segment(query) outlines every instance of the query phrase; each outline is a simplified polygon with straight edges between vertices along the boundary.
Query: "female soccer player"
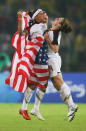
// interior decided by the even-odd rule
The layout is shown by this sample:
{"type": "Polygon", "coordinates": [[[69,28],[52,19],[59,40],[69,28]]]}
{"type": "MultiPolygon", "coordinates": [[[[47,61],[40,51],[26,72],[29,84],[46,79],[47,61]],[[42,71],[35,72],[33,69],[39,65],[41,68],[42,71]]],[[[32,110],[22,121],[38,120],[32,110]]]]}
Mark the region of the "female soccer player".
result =
{"type": "MultiPolygon", "coordinates": [[[[49,73],[48,64],[47,49],[46,43],[44,41],[39,51],[37,57],[36,55],[35,63],[33,67],[33,69],[30,77],[28,83],[28,87],[25,92],[25,96],[24,98],[22,107],[19,112],[25,119],[30,120],[28,116],[28,112],[27,110],[28,104],[32,95],[34,90],[35,90],[36,86],[37,86],[41,87],[37,90],[37,94],[36,92],[38,98],[41,100],[43,97],[45,93],[48,82],[49,73]],[[40,97],[39,95],[40,92],[40,97]]],[[[37,16],[37,12],[35,12],[35,15],[33,13],[32,16],[29,14],[33,20],[34,19],[38,24],[40,23],[44,23],[44,25],[46,22],[46,27],[48,22],[48,17],[46,13],[47,12],[41,11],[37,16]],[[42,18],[41,20],[42,16],[44,16],[43,19],[42,18]],[[35,16],[35,18],[33,17],[35,16]]],[[[37,115],[39,119],[44,120],[44,119],[40,113],[41,112],[37,112],[37,115]]],[[[39,28],[36,23],[36,26],[34,24],[31,28],[31,31],[34,27],[35,26],[35,30],[39,30],[39,28]]],[[[45,30],[45,25],[44,26],[44,27],[40,29],[44,32],[45,30]]],[[[33,36],[33,38],[35,37],[36,33],[36,31],[33,36]]],[[[30,40],[31,36],[29,33],[29,38],[30,40]]],[[[30,47],[29,44],[28,47],[30,47]]]]}
{"type": "MultiPolygon", "coordinates": [[[[23,108],[25,109],[24,102],[27,106],[27,100],[28,102],[30,98],[33,93],[33,88],[30,89],[29,87],[27,90],[28,79],[29,81],[29,78],[31,83],[31,79],[30,78],[33,73],[35,78],[36,75],[36,78],[34,79],[32,79],[32,83],[36,83],[40,85],[40,87],[44,87],[47,86],[49,73],[48,68],[48,63],[46,66],[46,61],[42,61],[44,65],[38,66],[34,64],[34,63],[38,64],[39,62],[41,63],[40,59],[37,61],[36,57],[40,49],[40,47],[45,48],[43,44],[44,39],[43,34],[44,32],[47,28],[46,22],[48,22],[48,18],[47,13],[40,9],[37,9],[32,15],[30,11],[29,14],[35,22],[28,30],[29,39],[27,42],[27,39],[22,39],[22,34],[23,36],[28,32],[22,30],[21,27],[28,24],[26,23],[29,22],[25,19],[24,25],[22,25],[22,13],[24,12],[20,12],[18,13],[19,17],[19,28],[18,41],[17,41],[15,36],[13,40],[14,45],[17,45],[16,54],[14,57],[13,61],[12,68],[10,76],[6,79],[6,83],[12,86],[13,89],[17,91],[22,92],[25,94],[25,98],[23,102],[22,110],[20,110],[20,114],[26,119],[29,120],[31,119],[29,115],[28,116],[28,111],[26,110],[23,110],[23,108]],[[42,76],[45,77],[44,82],[41,79],[38,72],[38,74],[37,74],[36,70],[41,70],[41,68],[46,71],[47,69],[47,73],[46,73],[42,76]],[[19,73],[19,64],[21,69],[21,74],[23,71],[23,74],[21,76],[19,73]],[[26,75],[30,77],[27,79],[26,75]],[[36,58],[36,63],[35,61],[36,58]],[[39,82],[40,80],[40,84],[39,82]],[[21,51],[22,50],[24,51],[21,51]]],[[[44,51],[46,50],[44,49],[43,49],[44,51]]],[[[43,57],[45,57],[44,55],[43,57]]]]}
{"type": "MultiPolygon", "coordinates": [[[[45,37],[48,43],[48,59],[49,57],[48,61],[50,76],[52,82],[54,86],[59,92],[65,104],[66,103],[68,106],[68,111],[69,109],[68,116],[68,121],[72,121],[78,108],[76,104],[73,101],[71,94],[70,89],[66,83],[64,81],[62,77],[61,68],[61,58],[58,52],[59,50],[60,43],[62,32],[67,33],[71,32],[71,27],[69,23],[66,19],[62,18],[56,18],[52,23],[52,27],[50,32],[49,30],[49,32],[45,34],[45,37]]],[[[39,109],[40,102],[36,102],[39,101],[36,96],[34,107],[31,111],[31,114],[36,115],[36,110],[39,109]]]]}

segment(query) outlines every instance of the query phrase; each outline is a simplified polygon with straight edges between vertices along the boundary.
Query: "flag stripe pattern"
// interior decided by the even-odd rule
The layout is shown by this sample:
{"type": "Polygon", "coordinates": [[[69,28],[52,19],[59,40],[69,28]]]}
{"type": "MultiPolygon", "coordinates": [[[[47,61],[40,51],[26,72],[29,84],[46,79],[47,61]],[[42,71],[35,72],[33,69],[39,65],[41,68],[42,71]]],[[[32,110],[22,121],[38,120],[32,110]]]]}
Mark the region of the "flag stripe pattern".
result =
{"type": "Polygon", "coordinates": [[[33,68],[33,70],[30,78],[28,83],[31,84],[33,84],[40,87],[41,88],[47,87],[46,86],[46,85],[48,82],[49,74],[49,70],[48,65],[43,65],[35,64],[33,68]]]}
{"type": "MultiPolygon", "coordinates": [[[[18,74],[21,75],[25,76],[27,78],[27,82],[28,81],[31,75],[31,71],[32,72],[36,57],[40,49],[40,47],[41,47],[44,40],[44,38],[43,40],[42,37],[40,42],[38,38],[38,42],[36,43],[30,42],[32,43],[29,42],[31,46],[29,47],[31,48],[26,48],[25,54],[23,56],[20,62],[18,70],[18,74]]],[[[36,39],[37,41],[37,38],[36,39]]]]}
{"type": "Polygon", "coordinates": [[[9,76],[5,81],[5,83],[9,85],[16,91],[20,92],[24,92],[26,90],[27,86],[27,82],[25,76],[21,75],[18,76],[18,68],[20,60],[20,59],[17,52],[13,55],[15,56],[13,58],[11,72],[9,76]]]}
{"type": "MultiPolygon", "coordinates": [[[[29,79],[30,77],[34,66],[35,60],[36,57],[39,51],[40,47],[41,47],[44,40],[44,39],[43,35],[39,33],[30,41],[27,40],[27,36],[19,36],[19,32],[16,32],[13,37],[12,40],[12,46],[15,48],[16,52],[13,59],[11,72],[9,77],[7,78],[5,82],[10,85],[11,85],[11,87],[15,90],[19,92],[25,92],[25,91],[27,87],[27,83],[28,85],[29,79]]],[[[44,80],[40,78],[41,82],[42,81],[44,80]]]]}
{"type": "MultiPolygon", "coordinates": [[[[21,58],[22,53],[24,52],[24,48],[28,41],[28,35],[23,36],[19,35],[19,31],[18,31],[13,35],[12,40],[12,45],[18,53],[21,58]]],[[[29,23],[31,19],[29,15],[25,12],[22,12],[22,31],[23,31],[29,27],[28,23],[29,23]]],[[[19,17],[18,19],[18,27],[19,25],[19,17]]]]}
{"type": "Polygon", "coordinates": [[[11,72],[9,77],[6,79],[6,83],[10,85],[11,85],[11,87],[15,90],[19,92],[24,92],[26,90],[27,86],[27,82],[28,82],[31,75],[31,74],[34,64],[36,56],[41,46],[44,39],[41,39],[41,42],[34,43],[29,41],[28,45],[30,44],[30,49],[29,46],[26,47],[25,49],[24,56],[23,54],[21,58],[20,56],[17,52],[16,50],[16,52],[13,59],[11,72]]]}

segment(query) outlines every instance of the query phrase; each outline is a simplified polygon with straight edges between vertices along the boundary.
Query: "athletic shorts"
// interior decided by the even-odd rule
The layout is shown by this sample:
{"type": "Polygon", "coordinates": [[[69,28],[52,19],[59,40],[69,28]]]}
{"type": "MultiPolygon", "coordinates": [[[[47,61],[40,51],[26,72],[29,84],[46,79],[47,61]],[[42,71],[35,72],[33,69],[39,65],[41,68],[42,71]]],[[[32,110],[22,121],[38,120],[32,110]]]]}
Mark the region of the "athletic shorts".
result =
{"type": "Polygon", "coordinates": [[[57,52],[55,55],[51,55],[47,56],[49,57],[48,61],[49,69],[49,77],[53,77],[59,74],[60,72],[61,74],[61,58],[57,52]]]}

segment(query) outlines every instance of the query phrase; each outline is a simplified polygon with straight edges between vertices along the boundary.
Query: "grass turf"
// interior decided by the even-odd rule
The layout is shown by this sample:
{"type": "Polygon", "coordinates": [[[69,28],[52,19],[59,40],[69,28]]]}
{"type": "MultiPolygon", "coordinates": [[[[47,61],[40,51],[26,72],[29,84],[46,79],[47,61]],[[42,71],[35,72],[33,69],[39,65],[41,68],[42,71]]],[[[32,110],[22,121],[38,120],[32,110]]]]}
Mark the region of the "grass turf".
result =
{"type": "MultiPolygon", "coordinates": [[[[66,105],[62,104],[41,104],[40,108],[40,112],[41,112],[45,119],[45,121],[41,121],[36,118],[36,117],[31,115],[32,120],[27,120],[23,119],[23,118],[18,112],[21,107],[21,104],[0,104],[0,131],[86,131],[86,104],[78,104],[79,108],[78,112],[76,114],[75,118],[72,122],[68,122],[67,119],[67,109],[66,105]]],[[[29,105],[29,109],[30,111],[33,106],[33,104],[31,104],[29,105]]]]}

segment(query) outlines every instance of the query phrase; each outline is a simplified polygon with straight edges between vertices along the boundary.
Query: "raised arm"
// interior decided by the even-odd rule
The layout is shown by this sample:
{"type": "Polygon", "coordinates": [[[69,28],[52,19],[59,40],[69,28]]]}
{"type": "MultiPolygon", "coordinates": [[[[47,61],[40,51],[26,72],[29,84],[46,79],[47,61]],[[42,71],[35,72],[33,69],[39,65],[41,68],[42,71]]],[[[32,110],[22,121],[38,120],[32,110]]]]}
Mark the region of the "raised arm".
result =
{"type": "Polygon", "coordinates": [[[22,11],[20,11],[17,13],[18,17],[18,30],[20,35],[22,35],[22,11]]]}
{"type": "Polygon", "coordinates": [[[24,17],[23,14],[23,13],[24,12],[20,11],[17,13],[18,17],[18,30],[20,35],[24,35],[28,34],[28,29],[22,29],[23,25],[23,21],[22,17],[24,17]]]}

